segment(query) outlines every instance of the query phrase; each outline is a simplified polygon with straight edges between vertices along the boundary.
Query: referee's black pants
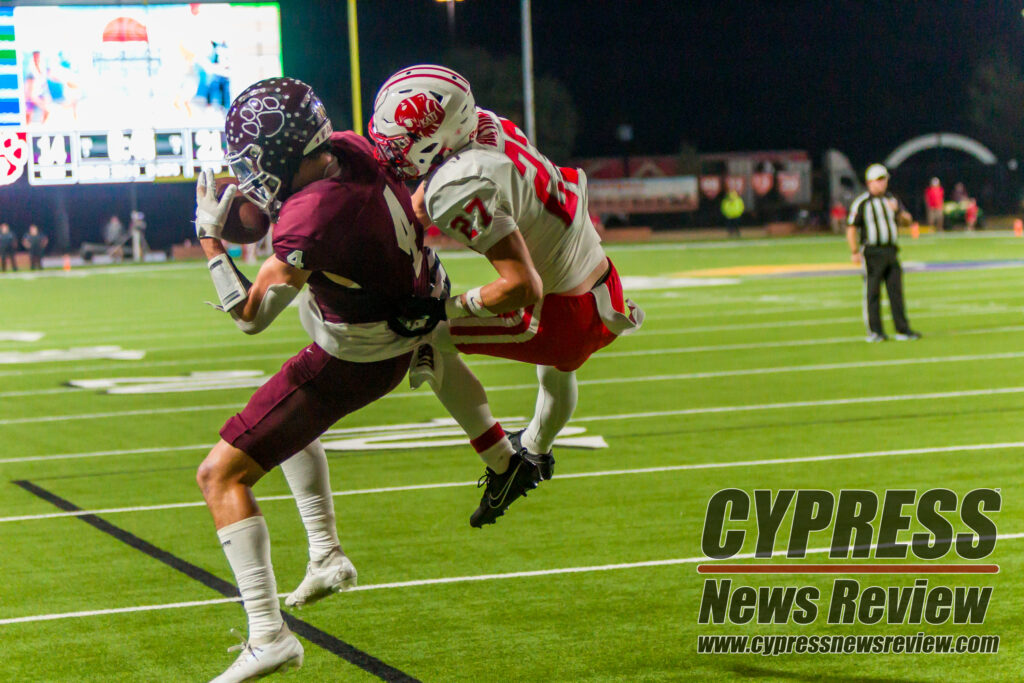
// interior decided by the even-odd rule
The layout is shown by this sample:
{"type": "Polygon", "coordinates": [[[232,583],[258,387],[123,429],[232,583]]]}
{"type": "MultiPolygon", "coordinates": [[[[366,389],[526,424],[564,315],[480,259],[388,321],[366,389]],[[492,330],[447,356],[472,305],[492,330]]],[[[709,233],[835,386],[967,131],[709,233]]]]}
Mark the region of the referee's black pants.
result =
{"type": "Polygon", "coordinates": [[[897,257],[897,247],[893,245],[881,246],[866,245],[863,250],[863,257],[865,269],[865,310],[869,332],[882,335],[883,331],[880,313],[880,304],[881,282],[885,282],[895,329],[897,333],[910,334],[910,329],[905,312],[902,281],[902,269],[897,257]]]}

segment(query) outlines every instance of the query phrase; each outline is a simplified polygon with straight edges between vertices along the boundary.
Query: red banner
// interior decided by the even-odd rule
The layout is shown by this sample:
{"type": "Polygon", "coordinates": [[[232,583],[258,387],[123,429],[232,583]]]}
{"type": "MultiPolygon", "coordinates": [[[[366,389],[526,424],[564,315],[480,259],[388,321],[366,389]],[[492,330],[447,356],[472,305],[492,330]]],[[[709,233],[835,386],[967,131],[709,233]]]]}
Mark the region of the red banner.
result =
{"type": "Polygon", "coordinates": [[[799,172],[780,172],[777,173],[778,187],[780,194],[789,199],[796,195],[801,190],[801,177],[799,172]]]}
{"type": "Polygon", "coordinates": [[[774,182],[773,174],[769,172],[760,172],[752,174],[751,183],[755,193],[761,196],[765,195],[772,189],[774,182]]]}
{"type": "Polygon", "coordinates": [[[694,176],[633,178],[613,180],[598,179],[589,181],[589,209],[595,213],[667,213],[693,211],[699,207],[698,179],[694,176]]]}
{"type": "Polygon", "coordinates": [[[746,177],[739,175],[730,175],[726,177],[725,182],[727,189],[734,191],[739,194],[743,194],[746,186],[746,177]]]}
{"type": "Polygon", "coordinates": [[[709,199],[715,199],[721,191],[721,178],[718,176],[701,176],[699,182],[701,193],[709,199]]]}

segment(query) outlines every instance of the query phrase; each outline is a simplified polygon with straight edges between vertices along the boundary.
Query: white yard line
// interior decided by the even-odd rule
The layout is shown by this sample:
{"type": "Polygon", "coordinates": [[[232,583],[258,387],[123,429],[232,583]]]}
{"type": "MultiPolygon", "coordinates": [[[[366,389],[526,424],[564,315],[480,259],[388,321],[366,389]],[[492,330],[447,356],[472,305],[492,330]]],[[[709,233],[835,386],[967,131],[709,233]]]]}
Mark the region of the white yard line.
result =
{"type": "MultiPolygon", "coordinates": [[[[387,590],[451,584],[517,579],[559,575],[596,573],[608,571],[703,564],[716,562],[704,556],[691,557],[608,564],[547,569],[538,570],[435,578],[373,584],[354,587],[351,591],[387,590]]],[[[239,602],[242,598],[220,598],[215,599],[71,612],[37,615],[0,619],[0,625],[27,623],[75,618],[82,618],[139,612],[211,606],[239,602]]],[[[997,534],[997,540],[1004,541],[1024,538],[1024,533],[997,534]]],[[[742,553],[731,557],[730,561],[734,560],[757,559],[754,553],[742,553]]],[[[806,554],[822,554],[831,552],[830,547],[807,549],[806,554]]],[[[783,556],[786,550],[775,551],[774,556],[783,556]]],[[[277,597],[284,598],[288,594],[282,593],[277,597]]]]}
{"type": "Polygon", "coordinates": [[[236,409],[245,404],[235,403],[201,406],[190,406],[167,408],[144,409],[123,411],[116,411],[71,415],[55,415],[5,419],[0,421],[0,426],[46,423],[79,420],[88,420],[136,416],[199,412],[209,410],[217,410],[236,409]]]}
{"type": "MultiPolygon", "coordinates": [[[[773,302],[771,296],[739,297],[703,298],[692,302],[681,300],[654,303],[648,307],[652,311],[651,320],[681,320],[714,317],[762,315],[773,315],[781,313],[857,308],[857,301],[814,299],[810,297],[784,296],[773,302]],[[757,308],[745,309],[721,310],[722,304],[755,303],[757,308]],[[684,312],[653,315],[653,311],[661,307],[686,308],[684,312]],[[716,310],[702,312],[693,309],[713,306],[716,310]],[[778,304],[790,304],[777,308],[771,308],[778,304]],[[798,303],[805,298],[806,304],[798,303]]],[[[995,298],[1015,298],[1020,295],[1012,291],[1003,297],[988,294],[972,297],[951,298],[947,296],[931,298],[913,297],[914,308],[943,307],[951,311],[950,316],[970,314],[975,315],[1004,312],[1013,313],[1024,307],[1003,306],[998,310],[992,310],[991,305],[981,309],[969,306],[959,309],[951,305],[959,302],[966,304],[975,301],[991,301],[995,298]]],[[[151,334],[114,336],[98,335],[96,339],[108,341],[125,341],[145,339],[171,339],[207,335],[212,332],[230,334],[234,332],[220,330],[204,332],[188,331],[177,333],[172,330],[168,335],[151,334]]],[[[236,339],[229,339],[222,342],[201,344],[156,346],[144,349],[147,353],[176,352],[200,349],[237,347],[240,342],[236,339]]],[[[305,345],[310,340],[302,335],[245,340],[244,346],[283,344],[305,345]]],[[[759,326],[813,325],[811,321],[771,321],[746,328],[741,325],[730,327],[722,326],[721,329],[754,329],[759,326]]],[[[61,371],[49,368],[29,371],[0,372],[0,376],[14,376],[61,371]]],[[[76,337],[76,344],[80,345],[94,337],[88,335],[76,337]]],[[[918,313],[917,316],[943,317],[937,314],[918,313]]],[[[142,367],[143,363],[134,363],[131,367],[142,367]]],[[[653,329],[654,334],[666,334],[653,329]]],[[[845,318],[834,322],[847,322],[845,318]]],[[[702,328],[690,328],[694,331],[702,328]]]]}
{"type": "MultiPolygon", "coordinates": [[[[50,373],[76,373],[114,369],[124,370],[168,366],[190,366],[194,364],[209,365],[229,364],[244,361],[278,359],[283,363],[289,356],[283,353],[242,356],[209,360],[205,359],[197,360],[189,359],[111,364],[71,368],[45,368],[37,370],[11,371],[0,372],[0,377],[11,376],[20,376],[50,373]]],[[[595,359],[605,357],[623,357],[670,353],[686,353],[722,350],[726,351],[741,348],[772,348],[786,346],[805,346],[841,343],[855,341],[863,341],[863,336],[787,341],[760,342],[756,344],[684,347],[675,348],[619,352],[600,352],[591,358],[595,359]]],[[[508,365],[516,362],[503,359],[494,359],[477,361],[471,356],[466,358],[471,365],[508,365]]]]}
{"type": "Polygon", "coordinates": [[[92,458],[97,457],[171,452],[176,451],[201,450],[209,450],[213,444],[200,444],[188,446],[171,446],[113,450],[103,450],[90,452],[63,454],[55,454],[28,456],[0,459],[1,464],[70,459],[92,458]]]}
{"type": "MultiPolygon", "coordinates": [[[[141,341],[177,340],[198,337],[228,338],[215,344],[159,346],[142,349],[150,353],[185,350],[234,347],[240,344],[237,331],[232,328],[184,331],[168,328],[166,334],[75,334],[74,345],[79,346],[97,343],[137,344],[141,341]]],[[[812,303],[787,308],[723,311],[719,310],[697,313],[691,311],[655,315],[653,311],[666,307],[660,304],[644,305],[653,324],[661,321],[758,315],[771,315],[790,312],[806,312],[818,310],[857,309],[861,303],[856,301],[823,301],[819,299],[812,303]]],[[[1024,306],[1012,306],[993,304],[978,306],[965,302],[959,305],[939,300],[932,302],[914,299],[910,313],[911,318],[936,318],[1019,313],[1024,312],[1024,306]]],[[[851,323],[863,323],[861,315],[814,319],[778,320],[759,323],[746,323],[688,327],[668,330],[648,329],[643,330],[644,335],[699,333],[703,332],[851,323]]],[[[254,340],[261,344],[292,343],[304,345],[310,341],[307,336],[296,335],[254,340]]],[[[59,345],[59,332],[52,332],[47,343],[59,345]]],[[[687,302],[674,302],[670,308],[692,308],[687,302]]],[[[23,345],[7,349],[0,347],[0,351],[25,349],[23,345]]],[[[243,345],[253,345],[253,340],[244,340],[243,345]]],[[[884,308],[888,306],[887,301],[882,303],[884,308]]]]}
{"type": "MultiPolygon", "coordinates": [[[[1024,442],[1005,442],[876,451],[784,458],[775,458],[734,461],[720,461],[641,468],[558,474],[556,480],[660,473],[699,470],[771,466],[800,463],[806,463],[930,454],[986,451],[1024,448],[1024,442]]],[[[206,504],[202,501],[183,502],[140,506],[132,506],[2,517],[0,523],[9,523],[83,516],[88,515],[104,515],[201,507],[206,504]]],[[[476,486],[476,480],[347,490],[332,492],[332,496],[337,497],[476,486]]],[[[259,502],[292,500],[293,496],[285,494],[270,496],[259,496],[259,502]]]]}
{"type": "Polygon", "coordinates": [[[680,416],[687,415],[726,413],[813,407],[924,400],[931,400],[980,396],[1017,394],[1024,393],[1024,387],[1007,387],[1003,388],[948,392],[943,392],[867,397],[854,397],[813,401],[799,401],[769,404],[761,404],[709,407],[660,411],[625,413],[613,416],[594,416],[574,418],[573,423],[587,422],[680,416]]]}
{"type": "MultiPolygon", "coordinates": [[[[643,329],[643,336],[677,334],[690,334],[729,331],[810,326],[855,323],[863,325],[863,316],[849,316],[828,318],[787,320],[756,323],[747,323],[695,326],[667,329],[643,329]]],[[[913,311],[909,316],[915,320],[922,318],[957,318],[970,315],[1017,314],[1024,312],[1024,307],[1014,308],[1002,306],[994,307],[961,309],[951,307],[945,310],[930,312],[924,309],[913,311]]]]}
{"type": "MultiPolygon", "coordinates": [[[[1003,353],[931,357],[804,365],[782,366],[671,374],[588,379],[578,380],[578,385],[596,385],[701,379],[838,370],[863,368],[984,361],[991,360],[1010,360],[1024,358],[1024,352],[1007,352],[1003,353]]],[[[77,393],[88,390],[76,387],[62,387],[64,388],[29,391],[0,392],[0,398],[77,393]]],[[[486,387],[488,392],[536,389],[536,382],[510,385],[495,385],[486,387]]],[[[413,398],[433,395],[429,391],[389,393],[385,398],[413,398]]],[[[223,390],[248,390],[252,387],[227,387],[223,390]]],[[[0,458],[0,463],[8,462],[0,458]]]]}
{"type": "MultiPolygon", "coordinates": [[[[686,294],[666,300],[660,298],[643,307],[652,312],[665,308],[687,308],[687,311],[674,314],[652,316],[652,319],[677,319],[747,315],[770,315],[779,313],[859,307],[858,299],[824,299],[814,296],[813,292],[785,294],[781,293],[746,296],[699,296],[686,294]],[[755,308],[721,310],[722,305],[753,303],[755,308]],[[716,310],[702,312],[694,309],[709,307],[716,310]]],[[[183,331],[177,330],[162,317],[160,326],[145,325],[146,329],[166,329],[169,333],[165,335],[151,333],[141,334],[103,335],[103,331],[124,332],[123,325],[77,326],[76,343],[80,345],[90,340],[103,341],[135,341],[153,339],[175,339],[213,334],[237,335],[233,328],[183,331]]],[[[999,295],[989,292],[972,296],[950,297],[948,285],[934,290],[940,294],[934,297],[915,295],[910,297],[912,305],[917,308],[980,301],[990,301],[994,298],[1017,298],[1021,295],[1011,287],[1006,288],[1005,294],[999,295]]],[[[148,352],[204,348],[210,345],[180,345],[148,348],[148,352]]],[[[305,336],[282,338],[278,340],[247,340],[245,344],[305,341],[305,336]]],[[[60,329],[50,332],[51,338],[67,329],[67,321],[60,321],[60,329]]],[[[237,346],[237,341],[214,346],[237,346]]],[[[637,295],[643,306],[643,292],[637,295]]],[[[135,320],[132,325],[137,328],[139,321],[135,320]]]]}
{"type": "MultiPolygon", "coordinates": [[[[845,398],[763,404],[755,404],[724,406],[711,406],[683,409],[575,418],[573,422],[580,422],[721,413],[857,404],[909,401],[996,395],[1007,395],[1024,393],[1024,386],[959,391],[845,398]]],[[[4,419],[0,421],[0,426],[114,418],[194,412],[227,410],[240,408],[244,404],[237,402],[226,404],[118,411],[84,414],[67,414],[4,419]]],[[[395,397],[433,396],[428,392],[404,392],[395,397]]],[[[507,390],[536,388],[534,384],[508,385],[507,390]]]]}
{"type": "MultiPolygon", "coordinates": [[[[645,307],[642,296],[631,297],[638,301],[640,306],[649,312],[652,320],[698,318],[717,316],[758,315],[772,315],[780,313],[791,312],[855,308],[862,303],[854,299],[824,299],[809,292],[806,296],[780,295],[764,295],[745,297],[727,297],[713,298],[669,304],[663,301],[645,307]],[[675,313],[661,313],[662,309],[686,309],[675,313]],[[756,304],[752,307],[732,308],[733,304],[756,304]],[[708,311],[698,310],[706,308],[712,309],[708,311]]],[[[1009,289],[1005,294],[986,293],[976,296],[953,297],[945,296],[927,297],[906,295],[911,306],[910,315],[917,309],[943,305],[969,305],[973,302],[991,302],[1005,299],[1021,301],[1021,293],[1009,289]]],[[[883,301],[882,306],[888,306],[888,301],[883,301]]]]}
{"type": "MultiPolygon", "coordinates": [[[[279,353],[212,358],[192,358],[155,361],[107,363],[88,366],[34,368],[30,370],[0,371],[0,377],[25,376],[44,374],[62,374],[74,373],[130,370],[159,367],[185,367],[194,369],[195,366],[222,365],[253,361],[276,360],[280,364],[289,358],[288,352],[277,352],[279,353]]],[[[302,347],[296,346],[296,352],[302,347]]]]}

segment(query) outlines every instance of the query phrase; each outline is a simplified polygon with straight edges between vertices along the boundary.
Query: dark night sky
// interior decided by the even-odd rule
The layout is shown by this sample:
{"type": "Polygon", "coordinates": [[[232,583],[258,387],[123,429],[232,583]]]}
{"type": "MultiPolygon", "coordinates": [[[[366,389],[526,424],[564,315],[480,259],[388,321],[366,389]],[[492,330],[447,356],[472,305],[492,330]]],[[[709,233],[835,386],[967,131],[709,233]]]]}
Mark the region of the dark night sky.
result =
{"type": "MultiPolygon", "coordinates": [[[[535,73],[557,76],[570,89],[581,117],[575,151],[580,155],[616,154],[616,125],[626,122],[634,124],[636,153],[674,153],[684,138],[704,151],[802,147],[816,154],[832,145],[864,164],[915,134],[945,130],[968,133],[964,102],[972,64],[1001,45],[1024,58],[1024,17],[1016,0],[823,0],[680,2],[649,0],[533,0],[535,73]]],[[[451,44],[445,5],[431,0],[363,0],[359,1],[364,109],[370,106],[377,85],[394,70],[412,63],[437,60],[451,44]]],[[[350,109],[345,2],[319,3],[306,0],[286,0],[282,4],[286,72],[309,81],[348,119],[350,109]]],[[[465,0],[457,4],[455,45],[483,47],[500,56],[520,54],[519,0],[465,0]]]]}
{"type": "MultiPolygon", "coordinates": [[[[533,0],[535,74],[558,77],[572,94],[580,119],[575,151],[578,156],[619,155],[622,151],[614,133],[621,122],[634,125],[633,154],[675,154],[685,139],[703,152],[805,148],[818,166],[823,149],[833,146],[846,153],[857,168],[881,159],[897,145],[914,135],[942,131],[970,134],[966,113],[967,83],[977,61],[1001,48],[1024,62],[1024,0],[590,0],[533,0]]],[[[456,35],[449,35],[446,6],[434,0],[359,0],[364,121],[378,85],[395,70],[416,63],[438,61],[450,47],[483,47],[498,56],[518,58],[520,51],[520,0],[464,0],[456,5],[456,35]]],[[[308,81],[325,100],[337,126],[351,125],[346,0],[281,0],[285,73],[308,81]]],[[[130,187],[118,185],[26,189],[25,181],[0,191],[0,213],[21,233],[32,219],[51,231],[58,198],[72,208],[72,240],[98,239],[100,218],[115,210],[127,218],[130,187]]],[[[139,207],[151,214],[150,226],[162,245],[191,235],[187,216],[192,199],[190,185],[137,185],[139,207]]]]}

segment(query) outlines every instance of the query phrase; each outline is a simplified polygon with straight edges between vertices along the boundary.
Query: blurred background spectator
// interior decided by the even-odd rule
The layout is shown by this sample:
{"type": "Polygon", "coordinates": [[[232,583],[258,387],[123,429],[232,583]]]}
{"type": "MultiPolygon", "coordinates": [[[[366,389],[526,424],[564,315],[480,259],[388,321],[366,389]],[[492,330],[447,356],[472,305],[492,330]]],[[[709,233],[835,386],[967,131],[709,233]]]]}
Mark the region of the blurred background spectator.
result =
{"type": "Polygon", "coordinates": [[[968,199],[968,195],[964,183],[960,182],[957,182],[952,190],[951,201],[958,202],[966,201],[968,199]]]}
{"type": "Polygon", "coordinates": [[[973,232],[977,224],[979,212],[978,203],[974,198],[967,199],[967,205],[965,209],[965,222],[967,230],[973,232]]]}
{"type": "Polygon", "coordinates": [[[42,270],[42,256],[48,243],[48,238],[40,232],[37,225],[31,223],[28,233],[23,239],[23,247],[29,251],[30,257],[30,268],[33,270],[42,270]]]}
{"type": "Polygon", "coordinates": [[[829,213],[830,221],[830,227],[832,232],[837,234],[842,233],[845,229],[847,214],[846,206],[840,201],[834,201],[829,213]]]}
{"type": "Polygon", "coordinates": [[[731,236],[740,237],[739,223],[745,209],[744,201],[740,195],[734,190],[730,189],[723,198],[721,205],[721,210],[726,222],[728,233],[731,236]]]}
{"type": "Polygon", "coordinates": [[[8,259],[10,260],[12,271],[17,271],[17,266],[15,260],[15,255],[17,244],[16,237],[7,223],[0,223],[0,266],[2,266],[2,271],[6,271],[8,259]]]}
{"type": "Polygon", "coordinates": [[[933,177],[925,191],[926,218],[927,224],[933,227],[937,232],[943,230],[944,224],[944,190],[938,177],[933,177]]]}
{"type": "Polygon", "coordinates": [[[140,211],[132,211],[129,229],[131,233],[132,243],[132,253],[133,261],[138,262],[143,262],[145,255],[149,250],[149,246],[145,234],[147,226],[144,213],[140,211]]]}

